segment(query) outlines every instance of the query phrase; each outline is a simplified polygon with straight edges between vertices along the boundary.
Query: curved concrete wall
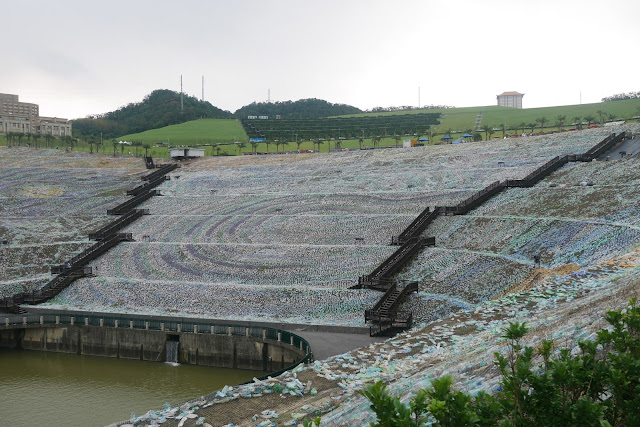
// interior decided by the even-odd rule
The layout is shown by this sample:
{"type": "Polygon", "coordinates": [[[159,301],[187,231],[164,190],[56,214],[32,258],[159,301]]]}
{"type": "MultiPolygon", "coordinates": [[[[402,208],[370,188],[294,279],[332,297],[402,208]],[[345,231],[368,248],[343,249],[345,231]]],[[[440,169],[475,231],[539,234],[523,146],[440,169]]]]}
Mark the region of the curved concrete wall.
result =
{"type": "Polygon", "coordinates": [[[199,333],[173,332],[78,325],[19,325],[0,328],[0,347],[20,348],[30,350],[48,351],[162,362],[166,360],[166,340],[179,342],[179,363],[218,367],[270,371],[282,369],[295,363],[305,357],[306,352],[286,342],[256,337],[199,333]]]}

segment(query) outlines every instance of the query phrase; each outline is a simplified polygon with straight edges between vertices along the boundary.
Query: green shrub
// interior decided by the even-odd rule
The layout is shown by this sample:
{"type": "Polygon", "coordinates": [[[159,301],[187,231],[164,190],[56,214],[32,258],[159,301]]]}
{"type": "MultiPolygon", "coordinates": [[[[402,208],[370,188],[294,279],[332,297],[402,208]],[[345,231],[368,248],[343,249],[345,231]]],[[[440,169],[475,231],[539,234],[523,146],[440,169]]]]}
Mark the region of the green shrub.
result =
{"type": "Polygon", "coordinates": [[[502,336],[509,342],[506,355],[495,353],[496,364],[502,375],[500,390],[495,396],[482,392],[473,397],[451,388],[453,381],[451,375],[435,379],[428,390],[419,390],[407,406],[397,398],[390,395],[381,381],[368,386],[360,393],[370,401],[377,418],[372,427],[398,427],[423,426],[430,422],[435,426],[576,426],[640,426],[640,309],[633,298],[625,310],[608,312],[606,318],[611,330],[604,329],[599,332],[595,341],[581,341],[576,355],[566,348],[554,352],[553,342],[544,340],[537,349],[520,345],[528,329],[524,323],[510,323],[502,336]],[[541,361],[539,365],[534,365],[534,358],[541,361]]]}

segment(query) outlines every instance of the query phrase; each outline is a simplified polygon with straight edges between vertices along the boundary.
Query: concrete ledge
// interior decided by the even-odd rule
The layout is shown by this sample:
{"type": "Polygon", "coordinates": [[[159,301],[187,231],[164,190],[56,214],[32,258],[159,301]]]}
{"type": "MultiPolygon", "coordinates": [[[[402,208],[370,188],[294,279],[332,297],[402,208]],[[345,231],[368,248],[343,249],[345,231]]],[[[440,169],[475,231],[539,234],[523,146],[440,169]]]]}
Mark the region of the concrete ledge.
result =
{"type": "Polygon", "coordinates": [[[66,314],[79,317],[83,315],[87,315],[113,317],[120,317],[180,322],[186,323],[193,322],[211,322],[221,324],[227,324],[231,326],[262,327],[267,327],[294,332],[295,331],[322,332],[353,334],[364,334],[369,335],[369,326],[352,326],[324,325],[291,323],[265,322],[221,319],[198,317],[185,317],[154,315],[140,315],[127,313],[105,312],[95,312],[76,310],[67,310],[51,309],[35,307],[26,307],[30,313],[55,314],[66,314]]]}

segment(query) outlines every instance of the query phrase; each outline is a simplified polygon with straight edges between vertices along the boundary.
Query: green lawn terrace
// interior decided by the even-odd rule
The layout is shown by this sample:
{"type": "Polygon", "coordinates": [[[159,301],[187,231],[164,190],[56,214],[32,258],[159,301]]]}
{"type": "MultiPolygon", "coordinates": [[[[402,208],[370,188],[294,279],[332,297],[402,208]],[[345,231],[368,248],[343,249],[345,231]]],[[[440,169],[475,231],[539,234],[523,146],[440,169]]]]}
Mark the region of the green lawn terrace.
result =
{"type": "Polygon", "coordinates": [[[144,169],[144,163],[138,159],[114,159],[106,156],[47,149],[15,148],[0,147],[0,240],[4,242],[0,248],[0,296],[7,296],[17,292],[30,291],[40,287],[50,280],[50,265],[60,263],[89,246],[88,234],[111,220],[105,213],[108,208],[124,200],[125,189],[139,183],[135,181],[144,169]]]}
{"type": "MultiPolygon", "coordinates": [[[[140,141],[151,143],[166,142],[169,146],[185,144],[188,145],[210,144],[214,142],[223,142],[246,141],[247,137],[241,125],[237,120],[231,119],[201,119],[183,123],[145,131],[138,133],[121,136],[117,140],[132,141],[140,141]]],[[[128,147],[127,150],[131,151],[132,147],[128,147]]]]}
{"type": "Polygon", "coordinates": [[[430,125],[437,125],[440,113],[428,113],[406,114],[338,117],[315,119],[277,119],[272,117],[268,119],[243,119],[242,123],[245,131],[250,138],[266,138],[271,141],[277,140],[282,141],[311,140],[319,138],[340,140],[345,139],[355,139],[374,136],[391,135],[417,135],[426,131],[430,125]]]}
{"type": "MultiPolygon", "coordinates": [[[[100,276],[79,280],[46,306],[108,311],[126,311],[282,322],[363,325],[363,310],[372,306],[381,295],[375,291],[348,289],[360,275],[368,273],[396,249],[387,244],[427,206],[452,205],[493,181],[522,177],[553,156],[569,152],[582,153],[610,134],[602,129],[474,144],[319,154],[244,157],[204,159],[172,172],[172,178],[160,187],[163,197],[154,197],[142,206],[152,213],[127,227],[137,242],[121,244],[92,264],[100,276]]],[[[473,212],[465,217],[439,217],[424,234],[436,237],[436,247],[424,250],[401,274],[401,278],[421,281],[421,292],[406,303],[420,323],[428,321],[461,308],[468,308],[499,295],[528,276],[533,267],[532,254],[545,250],[543,262],[555,265],[575,262],[584,265],[607,258],[609,251],[598,243],[613,244],[611,251],[621,253],[639,240],[634,231],[616,234],[605,227],[591,233],[579,216],[577,222],[585,230],[571,234],[570,222],[533,216],[531,225],[513,218],[514,212],[492,221],[473,212]]],[[[535,192],[548,187],[547,181],[532,189],[510,189],[494,200],[523,193],[520,205],[543,211],[547,200],[537,201],[535,192]]],[[[567,166],[556,174],[564,178],[566,170],[580,171],[591,166],[608,167],[603,161],[588,164],[567,166]]]]}
{"type": "MultiPolygon", "coordinates": [[[[441,114],[437,128],[438,136],[434,139],[438,139],[450,128],[454,133],[454,137],[466,132],[466,129],[475,129],[476,122],[480,116],[481,122],[478,130],[485,138],[485,133],[480,130],[484,124],[497,129],[503,124],[507,126],[507,134],[521,134],[522,129],[515,130],[520,123],[535,124],[535,133],[540,132],[540,123],[535,120],[546,116],[545,132],[556,130],[556,116],[561,115],[567,116],[563,128],[567,129],[576,128],[574,118],[579,117],[586,124],[585,118],[590,115],[595,118],[595,123],[600,124],[601,117],[604,121],[611,121],[609,116],[613,114],[614,120],[637,120],[638,113],[637,109],[640,105],[640,99],[630,99],[608,102],[535,108],[527,108],[519,109],[494,105],[490,106],[463,107],[457,108],[420,110],[379,113],[379,116],[407,114],[417,114],[428,112],[441,114]],[[599,110],[603,112],[602,118],[599,113],[599,110]]],[[[372,114],[370,112],[343,117],[359,117],[372,114]]],[[[502,137],[502,131],[496,130],[492,137],[502,137]]],[[[531,128],[527,125],[526,131],[531,133],[531,128]]]]}

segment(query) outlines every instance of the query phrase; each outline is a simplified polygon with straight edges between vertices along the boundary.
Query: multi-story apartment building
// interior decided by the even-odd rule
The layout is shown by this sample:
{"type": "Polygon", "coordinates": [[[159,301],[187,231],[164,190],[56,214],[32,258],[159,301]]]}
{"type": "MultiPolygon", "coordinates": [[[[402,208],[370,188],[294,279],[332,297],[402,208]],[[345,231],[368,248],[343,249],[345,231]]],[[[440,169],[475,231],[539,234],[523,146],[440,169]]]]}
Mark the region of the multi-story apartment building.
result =
{"type": "Polygon", "coordinates": [[[44,134],[48,133],[57,136],[62,136],[71,135],[72,125],[68,119],[59,118],[43,117],[39,117],[39,107],[37,104],[20,102],[18,95],[0,93],[0,134],[13,133],[33,133],[44,134]]]}

